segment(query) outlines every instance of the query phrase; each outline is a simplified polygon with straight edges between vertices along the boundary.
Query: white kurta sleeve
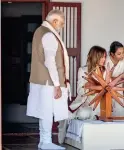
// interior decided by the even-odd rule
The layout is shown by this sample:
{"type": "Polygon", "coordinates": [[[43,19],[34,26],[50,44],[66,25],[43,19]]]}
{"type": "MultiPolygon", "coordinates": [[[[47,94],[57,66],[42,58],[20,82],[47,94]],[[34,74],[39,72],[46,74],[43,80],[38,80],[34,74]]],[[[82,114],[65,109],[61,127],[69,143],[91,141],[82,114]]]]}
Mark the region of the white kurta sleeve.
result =
{"type": "Polygon", "coordinates": [[[54,86],[60,86],[58,73],[55,60],[56,54],[58,47],[58,42],[54,35],[54,33],[53,35],[50,31],[49,33],[47,33],[42,37],[42,41],[41,39],[43,45],[45,58],[45,65],[48,69],[50,76],[53,82],[54,86]]]}
{"type": "Polygon", "coordinates": [[[77,96],[75,100],[73,101],[69,107],[72,109],[70,110],[75,110],[76,109],[82,104],[86,101],[86,97],[80,97],[85,93],[84,88],[81,87],[84,86],[86,82],[82,77],[83,75],[84,77],[84,73],[86,68],[82,67],[84,68],[79,68],[78,72],[78,76],[77,89],[77,96]]]}
{"type": "Polygon", "coordinates": [[[84,86],[86,82],[84,78],[81,77],[83,76],[87,76],[83,73],[86,71],[81,68],[79,68],[78,72],[78,76],[77,89],[77,94],[81,96],[82,95],[84,94],[84,88],[81,87],[84,86]]]}
{"type": "Polygon", "coordinates": [[[122,69],[123,74],[124,72],[124,58],[122,61],[122,67],[123,65],[122,69]]]}

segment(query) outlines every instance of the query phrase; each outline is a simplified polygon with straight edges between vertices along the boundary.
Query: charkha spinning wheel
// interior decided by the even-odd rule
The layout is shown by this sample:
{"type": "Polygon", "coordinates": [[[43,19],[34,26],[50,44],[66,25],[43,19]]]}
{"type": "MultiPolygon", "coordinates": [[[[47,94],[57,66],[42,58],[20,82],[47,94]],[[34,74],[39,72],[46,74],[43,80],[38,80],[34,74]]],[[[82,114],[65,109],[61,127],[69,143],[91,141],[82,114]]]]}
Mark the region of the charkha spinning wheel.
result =
{"type": "Polygon", "coordinates": [[[83,87],[90,90],[82,96],[89,96],[95,94],[97,94],[96,95],[93,100],[89,103],[89,106],[93,104],[95,104],[94,105],[93,109],[94,111],[100,102],[100,114],[99,118],[102,120],[106,121],[119,120],[124,120],[124,116],[122,117],[117,117],[111,116],[112,110],[112,98],[120,105],[123,107],[124,107],[124,103],[120,100],[120,98],[124,99],[124,96],[119,93],[118,91],[124,91],[124,88],[118,86],[124,83],[124,73],[120,75],[112,80],[112,75],[114,68],[114,66],[110,71],[109,63],[106,70],[106,74],[104,79],[103,76],[103,74],[99,66],[98,65],[95,69],[95,72],[94,70],[89,73],[90,74],[86,73],[86,77],[83,76],[84,79],[87,80],[87,84],[83,87]],[[102,88],[99,88],[100,87],[102,88]]]}

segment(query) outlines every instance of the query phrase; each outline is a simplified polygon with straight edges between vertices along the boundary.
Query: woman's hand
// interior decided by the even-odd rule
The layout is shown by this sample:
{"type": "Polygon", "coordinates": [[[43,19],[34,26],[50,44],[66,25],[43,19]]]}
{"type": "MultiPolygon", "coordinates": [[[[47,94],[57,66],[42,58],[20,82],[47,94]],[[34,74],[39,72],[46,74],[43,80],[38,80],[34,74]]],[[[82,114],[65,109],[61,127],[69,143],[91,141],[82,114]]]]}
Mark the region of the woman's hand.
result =
{"type": "Polygon", "coordinates": [[[95,85],[91,83],[87,82],[84,87],[87,89],[94,90],[98,90],[99,91],[103,89],[104,88],[100,85],[95,85]]]}

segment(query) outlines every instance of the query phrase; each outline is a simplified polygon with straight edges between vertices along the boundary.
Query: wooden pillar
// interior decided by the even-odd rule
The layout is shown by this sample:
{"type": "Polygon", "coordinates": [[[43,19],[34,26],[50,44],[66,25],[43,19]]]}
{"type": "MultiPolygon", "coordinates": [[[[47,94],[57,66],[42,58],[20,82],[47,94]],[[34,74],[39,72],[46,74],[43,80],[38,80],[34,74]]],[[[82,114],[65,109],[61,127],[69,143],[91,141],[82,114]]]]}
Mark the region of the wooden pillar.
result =
{"type": "Polygon", "coordinates": [[[111,117],[112,107],[112,100],[111,96],[109,92],[108,91],[102,99],[100,103],[100,117],[102,118],[106,118],[111,117]]]}

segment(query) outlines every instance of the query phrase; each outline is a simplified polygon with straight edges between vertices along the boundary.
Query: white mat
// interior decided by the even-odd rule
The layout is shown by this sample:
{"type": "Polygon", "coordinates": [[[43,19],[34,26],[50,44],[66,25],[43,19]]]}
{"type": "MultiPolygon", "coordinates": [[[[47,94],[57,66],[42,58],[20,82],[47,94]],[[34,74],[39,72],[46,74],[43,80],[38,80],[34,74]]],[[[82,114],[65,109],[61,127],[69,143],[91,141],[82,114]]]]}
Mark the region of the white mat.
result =
{"type": "Polygon", "coordinates": [[[66,138],[69,138],[79,142],[82,143],[82,150],[120,150],[118,149],[124,150],[124,121],[107,122],[97,121],[86,121],[76,120],[72,120],[69,126],[67,131],[66,138]]]}

